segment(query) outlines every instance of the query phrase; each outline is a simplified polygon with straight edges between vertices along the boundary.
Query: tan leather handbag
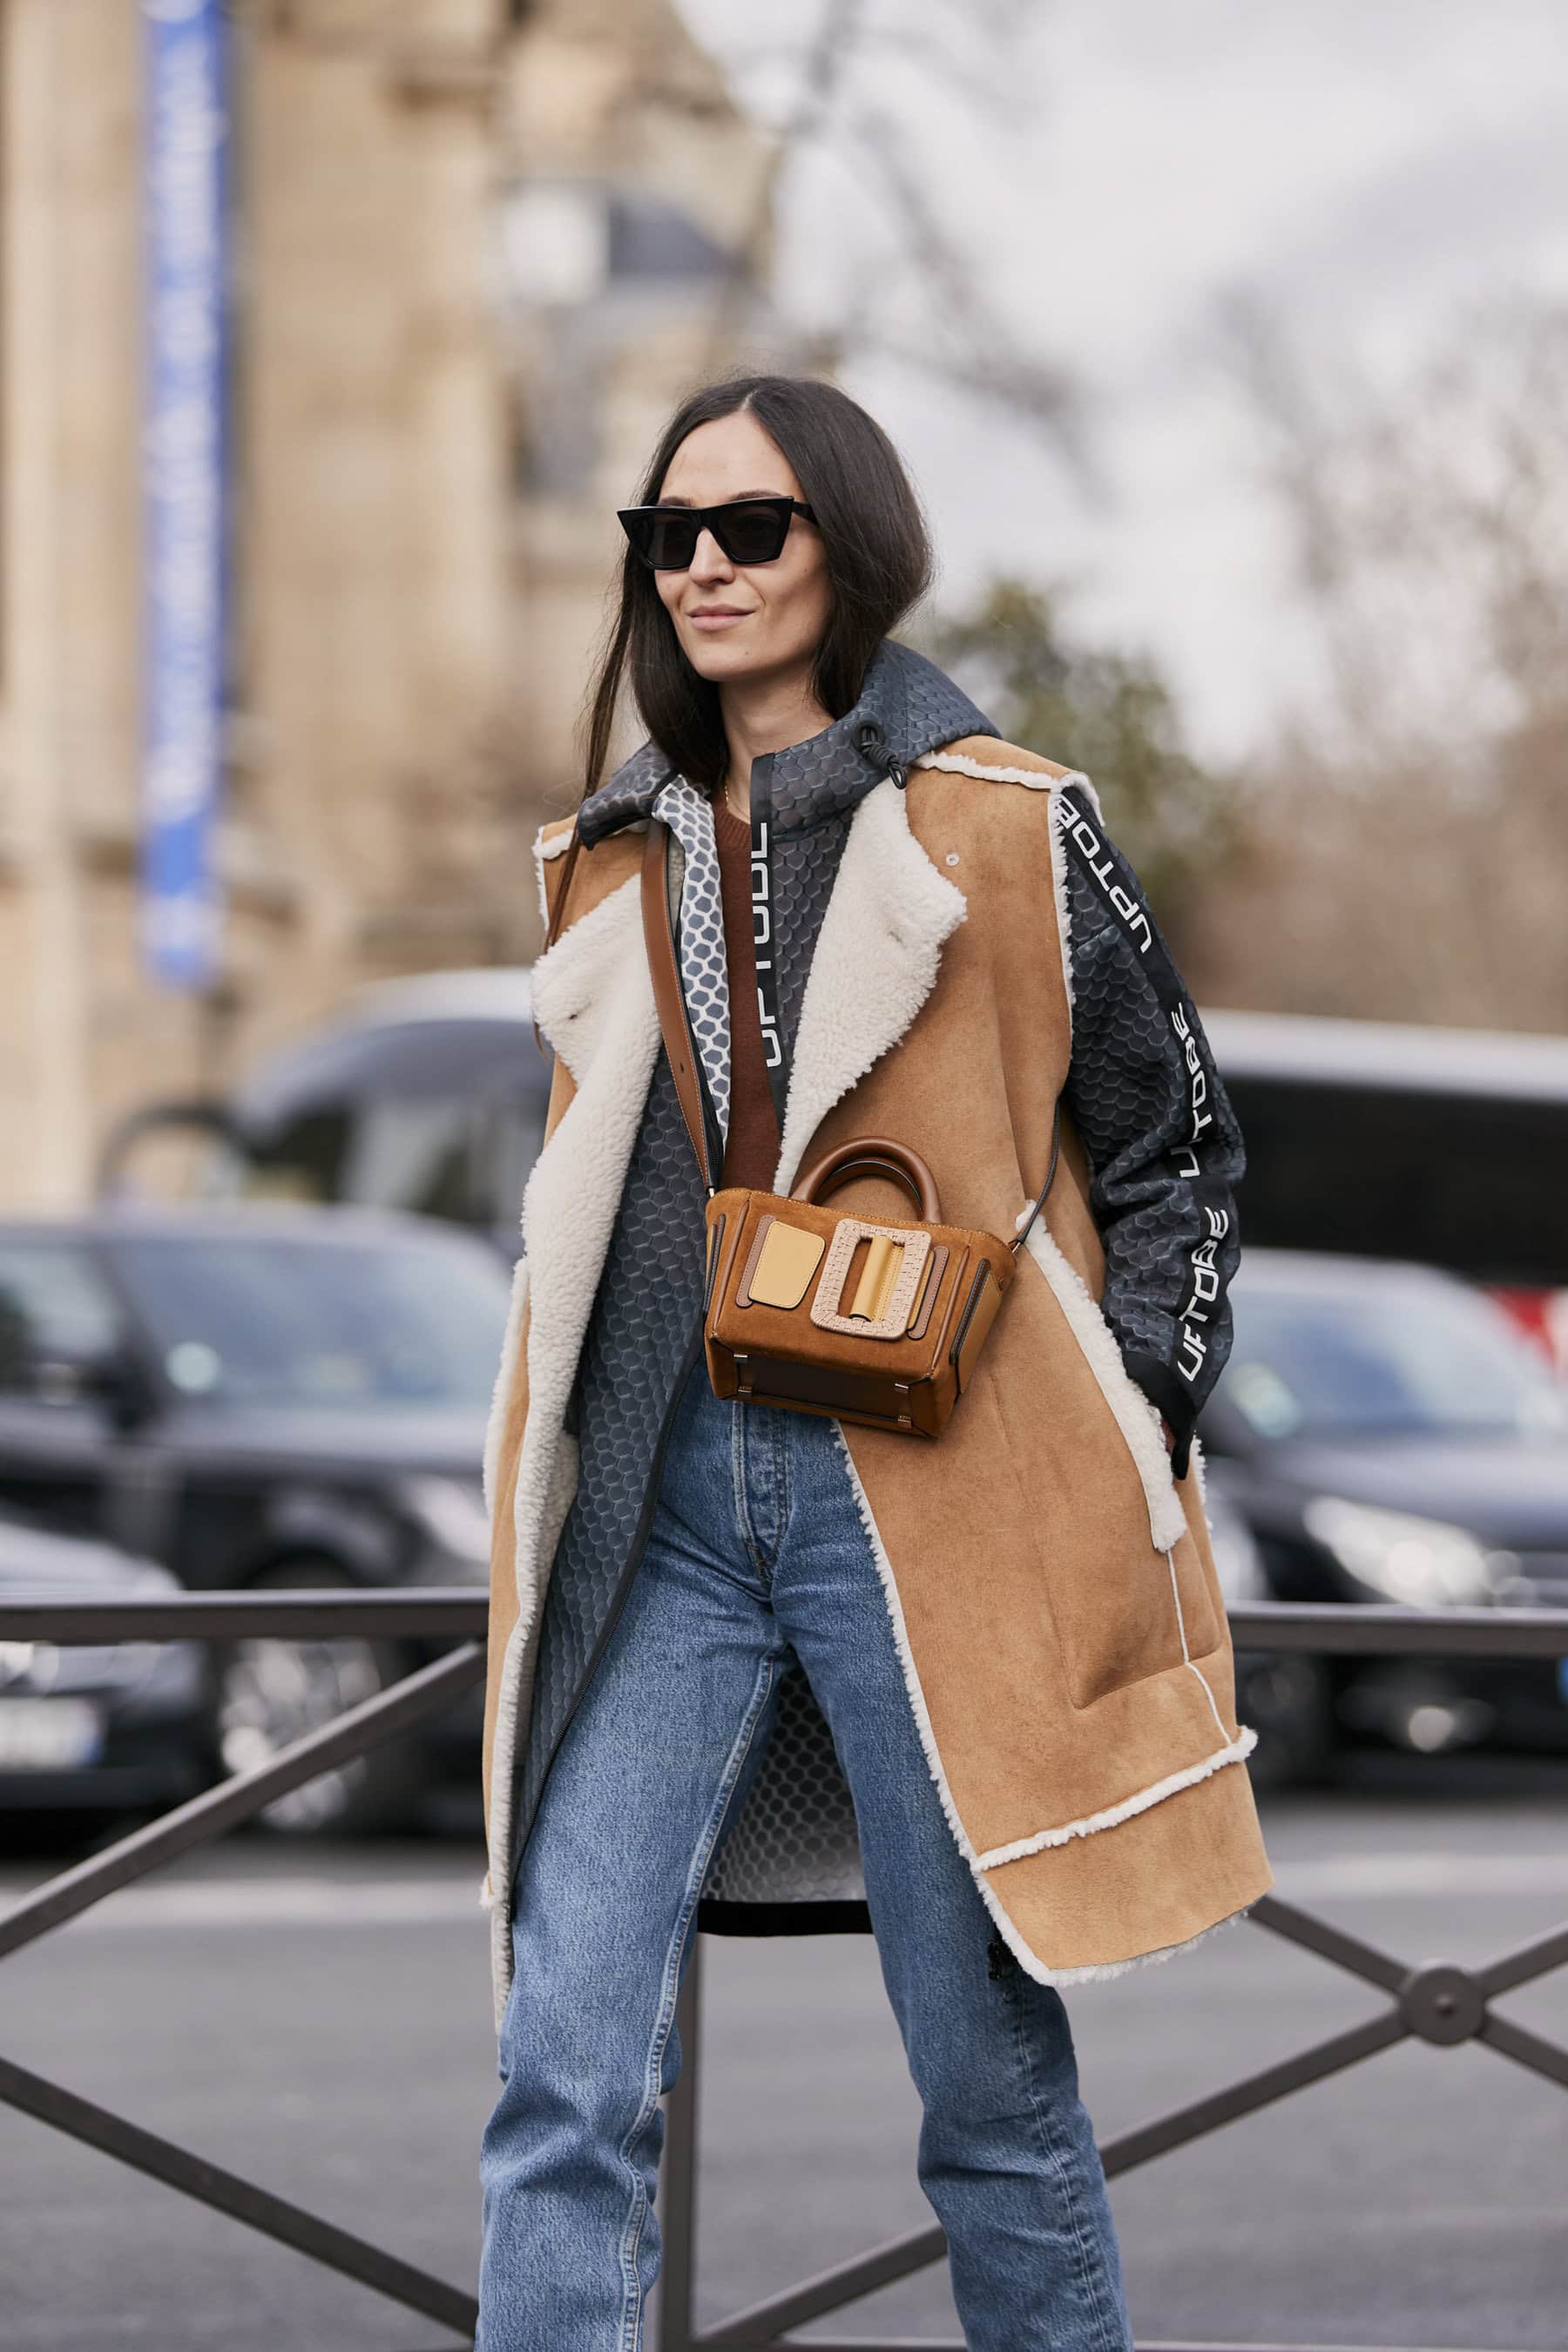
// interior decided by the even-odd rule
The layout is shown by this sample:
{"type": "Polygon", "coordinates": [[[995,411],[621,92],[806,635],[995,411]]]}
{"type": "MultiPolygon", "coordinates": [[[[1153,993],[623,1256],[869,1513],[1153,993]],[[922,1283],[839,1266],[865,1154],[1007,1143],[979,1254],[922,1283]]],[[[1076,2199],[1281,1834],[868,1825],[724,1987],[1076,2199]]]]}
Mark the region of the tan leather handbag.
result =
{"type": "Polygon", "coordinates": [[[703,1342],[710,1383],[718,1397],[745,1399],[915,1435],[940,1436],[966,1385],[1016,1270],[1017,1255],[1051,1186],[1058,1157],[1060,1107],[1056,1108],[1048,1174],[1016,1238],[942,1223],[936,1179],[921,1155],[889,1138],[866,1137],[841,1143],[803,1172],[789,1197],[752,1189],[714,1189],[702,1095],[679,981],[666,879],[665,827],[652,819],[641,873],[644,929],[661,1030],[685,1120],[708,1192],[703,1342]],[[825,1199],[836,1187],[864,1174],[888,1177],[907,1191],[917,1214],[913,1220],[874,1220],[834,1212],[825,1199]]]}

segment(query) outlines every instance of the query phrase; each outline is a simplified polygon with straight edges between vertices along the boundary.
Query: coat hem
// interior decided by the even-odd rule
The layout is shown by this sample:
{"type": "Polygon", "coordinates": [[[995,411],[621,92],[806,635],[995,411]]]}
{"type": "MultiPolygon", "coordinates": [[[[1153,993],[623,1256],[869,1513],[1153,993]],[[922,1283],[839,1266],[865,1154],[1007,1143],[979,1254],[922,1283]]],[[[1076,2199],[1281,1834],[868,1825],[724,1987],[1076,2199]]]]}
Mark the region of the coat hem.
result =
{"type": "Polygon", "coordinates": [[[1257,1746],[1257,1732],[1243,1727],[1235,1740],[1191,1766],[1166,1776],[1120,1802],[1065,1824],[1047,1829],[983,1852],[976,1856],[976,1866],[984,1870],[997,1868],[1053,1847],[1064,1845],[1076,1837],[1089,1836],[1133,1818],[1182,1790],[1197,1784],[1226,1766],[1244,1760],[1257,1746]]]}
{"type": "Polygon", "coordinates": [[[1158,1965],[1187,1954],[1225,1929],[1247,1917],[1253,1906],[1247,1904],[1180,1942],[1114,1961],[1085,1964],[1079,1967],[1053,1969],[1037,1963],[1031,1968],[1020,1959],[1035,1980],[1058,1989],[1082,1983],[1103,1982],[1121,1978],[1142,1969],[1158,1965]]]}

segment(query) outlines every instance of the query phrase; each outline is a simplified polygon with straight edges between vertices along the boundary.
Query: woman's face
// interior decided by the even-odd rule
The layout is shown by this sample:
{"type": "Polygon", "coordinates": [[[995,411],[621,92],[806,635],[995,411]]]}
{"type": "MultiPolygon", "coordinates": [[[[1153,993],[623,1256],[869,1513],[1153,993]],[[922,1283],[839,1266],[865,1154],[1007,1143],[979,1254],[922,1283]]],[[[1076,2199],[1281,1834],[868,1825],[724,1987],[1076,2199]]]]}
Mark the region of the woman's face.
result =
{"type": "MultiPolygon", "coordinates": [[[[682,649],[697,674],[721,688],[729,681],[808,672],[828,623],[830,600],[824,544],[816,524],[794,515],[781,556],[772,562],[742,567],[730,561],[709,529],[700,531],[691,565],[684,571],[660,570],[653,575],[682,649]]],[[[665,474],[658,501],[706,507],[755,495],[805,495],[795,471],[752,413],[742,411],[698,425],[679,446],[665,474]]]]}

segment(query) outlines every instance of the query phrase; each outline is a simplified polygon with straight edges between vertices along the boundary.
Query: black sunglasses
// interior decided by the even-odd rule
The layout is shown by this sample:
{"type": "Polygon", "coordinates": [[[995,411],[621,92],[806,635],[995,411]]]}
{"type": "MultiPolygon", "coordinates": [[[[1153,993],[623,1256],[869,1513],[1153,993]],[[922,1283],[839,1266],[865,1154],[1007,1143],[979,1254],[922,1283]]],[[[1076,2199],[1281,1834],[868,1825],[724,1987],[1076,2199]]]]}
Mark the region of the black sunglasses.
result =
{"type": "Polygon", "coordinates": [[[789,496],[749,498],[704,508],[654,505],[617,510],[619,520],[637,555],[652,569],[688,569],[693,561],[700,534],[704,528],[710,530],[721,549],[732,562],[747,566],[774,561],[782,554],[794,513],[816,521],[812,507],[789,496]]]}

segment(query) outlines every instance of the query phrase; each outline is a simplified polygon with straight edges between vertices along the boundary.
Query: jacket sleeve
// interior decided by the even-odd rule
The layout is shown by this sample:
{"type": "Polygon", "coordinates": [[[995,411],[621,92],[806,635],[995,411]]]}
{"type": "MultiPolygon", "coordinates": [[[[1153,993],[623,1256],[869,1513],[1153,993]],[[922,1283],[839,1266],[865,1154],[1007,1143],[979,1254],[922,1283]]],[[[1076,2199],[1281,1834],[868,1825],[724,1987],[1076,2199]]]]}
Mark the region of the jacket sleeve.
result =
{"type": "Polygon", "coordinates": [[[1072,1051],[1064,1097],[1089,1156],[1091,1210],[1106,1250],[1103,1308],[1131,1377],[1172,1425],[1173,1473],[1185,1475],[1195,1421],[1229,1354],[1232,1334],[1228,1291],[1240,1255],[1234,1190],[1246,1167],[1241,1134],[1194,1009],[1127,858],[1110,841],[1085,778],[1069,777],[1052,797],[1058,830],[1058,915],[1066,929],[1073,1015],[1072,1051]]]}

